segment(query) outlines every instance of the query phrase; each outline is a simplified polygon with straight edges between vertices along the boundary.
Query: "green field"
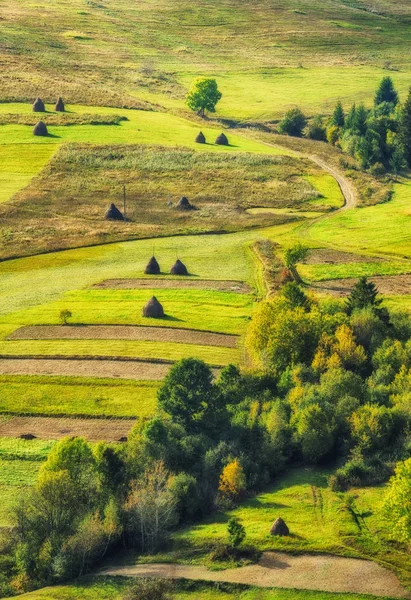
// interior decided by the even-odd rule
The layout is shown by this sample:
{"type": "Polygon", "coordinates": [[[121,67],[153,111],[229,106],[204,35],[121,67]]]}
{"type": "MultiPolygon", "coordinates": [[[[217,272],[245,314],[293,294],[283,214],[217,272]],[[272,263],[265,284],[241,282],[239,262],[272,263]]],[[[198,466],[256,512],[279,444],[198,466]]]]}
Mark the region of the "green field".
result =
{"type": "MultiPolygon", "coordinates": [[[[62,415],[79,416],[77,415],[112,417],[133,417],[137,416],[141,418],[151,416],[155,411],[157,403],[157,391],[159,386],[158,382],[130,381],[120,381],[109,379],[97,379],[82,377],[20,376],[12,376],[0,375],[0,413],[44,415],[58,416],[62,415]]],[[[0,445],[0,459],[2,454],[0,445]]]]}
{"type": "MultiPolygon", "coordinates": [[[[281,589],[259,589],[233,585],[198,583],[185,581],[177,583],[171,597],[175,600],[187,600],[194,596],[199,600],[343,600],[371,600],[375,596],[356,594],[340,594],[281,589]]],[[[88,577],[75,584],[45,588],[21,596],[21,598],[28,600],[120,600],[130,585],[134,582],[123,578],[96,577],[92,578],[88,577]]]]}

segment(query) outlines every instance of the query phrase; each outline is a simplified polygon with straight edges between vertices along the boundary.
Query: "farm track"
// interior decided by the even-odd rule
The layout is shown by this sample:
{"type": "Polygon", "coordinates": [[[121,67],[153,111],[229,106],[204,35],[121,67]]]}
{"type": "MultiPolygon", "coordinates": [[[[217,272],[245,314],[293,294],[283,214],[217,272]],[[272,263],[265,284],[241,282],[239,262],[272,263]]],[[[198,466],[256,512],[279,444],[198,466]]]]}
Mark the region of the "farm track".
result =
{"type": "Polygon", "coordinates": [[[173,579],[184,578],[184,579],[245,584],[258,587],[271,587],[344,593],[370,594],[381,597],[402,598],[411,598],[411,594],[403,588],[395,575],[372,561],[326,555],[303,555],[295,556],[284,553],[265,552],[258,564],[220,571],[209,571],[206,567],[176,564],[142,564],[109,568],[103,571],[103,575],[130,577],[153,577],[173,579]]]}
{"type": "Polygon", "coordinates": [[[221,280],[178,279],[159,279],[137,278],[135,279],[109,279],[93,285],[91,289],[193,289],[228,292],[233,292],[243,294],[250,294],[253,290],[249,285],[241,281],[221,280]]]}
{"type": "Polygon", "coordinates": [[[107,325],[87,325],[83,326],[73,325],[59,326],[49,325],[26,326],[15,331],[9,336],[8,340],[121,340],[170,342],[231,348],[237,348],[238,336],[232,335],[184,329],[149,326],[107,325]]]}
{"type": "Polygon", "coordinates": [[[28,434],[40,439],[53,440],[58,440],[67,436],[74,437],[80,436],[85,438],[91,442],[106,441],[104,442],[116,442],[126,438],[135,421],[134,419],[118,419],[74,418],[58,417],[15,416],[0,421],[0,436],[13,437],[20,437],[28,434]]]}
{"type": "Polygon", "coordinates": [[[140,380],[145,381],[160,381],[166,376],[170,368],[171,364],[121,359],[122,360],[98,359],[45,358],[0,358],[0,375],[37,375],[70,376],[140,380]]]}
{"type": "Polygon", "coordinates": [[[345,201],[344,206],[337,210],[345,210],[350,209],[356,207],[357,203],[355,191],[353,187],[347,178],[343,176],[339,170],[332,166],[327,163],[321,159],[314,155],[307,155],[308,159],[316,164],[322,169],[331,175],[337,182],[340,188],[343,195],[345,201]]]}

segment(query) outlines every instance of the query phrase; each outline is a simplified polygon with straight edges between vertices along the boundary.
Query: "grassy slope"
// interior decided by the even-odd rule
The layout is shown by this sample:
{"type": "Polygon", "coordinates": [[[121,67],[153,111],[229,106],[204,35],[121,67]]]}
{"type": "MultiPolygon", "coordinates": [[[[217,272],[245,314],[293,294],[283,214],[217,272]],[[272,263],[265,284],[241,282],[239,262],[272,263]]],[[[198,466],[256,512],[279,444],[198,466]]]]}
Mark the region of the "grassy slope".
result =
{"type": "MultiPolygon", "coordinates": [[[[177,584],[177,588],[171,596],[173,600],[187,600],[194,597],[199,600],[337,600],[371,600],[374,596],[353,594],[339,594],[293,590],[247,588],[243,586],[230,586],[221,584],[217,586],[205,583],[184,582],[177,584]]],[[[52,587],[22,595],[21,598],[28,600],[121,600],[132,581],[121,578],[89,577],[70,585],[52,587]]]]}
{"type": "Polygon", "coordinates": [[[236,510],[226,513],[218,513],[204,523],[174,534],[176,549],[175,556],[169,555],[167,560],[194,560],[208,563],[207,553],[211,545],[217,541],[225,539],[227,519],[232,515],[240,518],[246,529],[248,542],[261,550],[273,550],[324,553],[371,558],[395,570],[406,584],[411,584],[411,560],[405,549],[391,544],[389,523],[382,518],[380,506],[382,495],[382,487],[353,489],[351,493],[355,498],[353,506],[358,522],[348,507],[346,495],[333,493],[327,487],[327,472],[305,468],[292,471],[281,479],[270,490],[247,501],[236,510]],[[271,525],[277,516],[282,516],[290,528],[291,537],[273,538],[269,533],[271,525]]]}
{"type": "Polygon", "coordinates": [[[337,97],[361,99],[373,89],[383,73],[382,67],[388,62],[400,70],[392,74],[403,91],[407,88],[410,69],[408,46],[410,27],[408,2],[404,0],[386,6],[379,0],[381,15],[372,0],[359,0],[354,3],[346,0],[260,0],[233,4],[230,0],[201,0],[194,6],[187,0],[177,0],[171,4],[163,0],[146,0],[137,4],[119,0],[114,4],[100,3],[84,4],[83,0],[74,0],[68,4],[42,0],[42,14],[47,27],[37,19],[37,7],[28,0],[20,0],[18,12],[14,0],[5,0],[2,7],[2,30],[4,41],[2,80],[3,98],[33,98],[40,93],[52,99],[60,92],[70,99],[96,104],[120,104],[122,95],[144,98],[174,108],[181,108],[186,89],[193,77],[201,73],[217,75],[224,93],[218,114],[236,118],[274,118],[291,104],[300,103],[309,111],[328,107],[337,97]],[[55,86],[55,74],[60,84],[55,86]]]}

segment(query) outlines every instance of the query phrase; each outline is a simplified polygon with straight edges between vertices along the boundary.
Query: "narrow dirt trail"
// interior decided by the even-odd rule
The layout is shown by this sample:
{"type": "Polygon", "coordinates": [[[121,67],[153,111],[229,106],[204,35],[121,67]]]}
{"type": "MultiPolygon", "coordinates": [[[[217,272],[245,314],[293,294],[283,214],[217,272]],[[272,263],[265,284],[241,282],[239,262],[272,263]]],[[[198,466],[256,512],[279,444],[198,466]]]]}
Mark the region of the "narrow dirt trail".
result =
{"type": "MultiPolygon", "coordinates": [[[[357,201],[356,194],[354,188],[346,177],[337,169],[324,161],[318,157],[314,155],[307,155],[306,158],[318,165],[322,169],[330,174],[337,182],[340,188],[344,198],[344,206],[337,210],[344,210],[348,209],[353,208],[357,205],[357,201]]],[[[335,215],[336,211],[333,211],[335,215]]]]}
{"type": "Polygon", "coordinates": [[[293,556],[285,553],[265,552],[258,564],[221,571],[211,571],[202,566],[171,564],[140,564],[132,566],[113,567],[103,571],[103,575],[130,577],[146,577],[196,580],[245,584],[258,587],[271,587],[322,591],[338,593],[348,593],[369,594],[380,597],[403,598],[411,598],[410,592],[403,588],[395,575],[372,561],[326,555],[307,555],[293,556]]]}

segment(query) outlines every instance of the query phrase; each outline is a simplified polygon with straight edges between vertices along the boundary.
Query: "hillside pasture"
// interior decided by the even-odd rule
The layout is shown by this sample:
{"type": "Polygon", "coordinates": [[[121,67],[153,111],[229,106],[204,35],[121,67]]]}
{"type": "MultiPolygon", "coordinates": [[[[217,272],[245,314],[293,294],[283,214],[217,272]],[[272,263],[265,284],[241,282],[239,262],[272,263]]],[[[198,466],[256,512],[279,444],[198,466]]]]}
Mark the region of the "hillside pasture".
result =
{"type": "MultiPolygon", "coordinates": [[[[342,203],[341,194],[338,189],[334,190],[324,175],[309,162],[289,156],[268,156],[270,148],[240,137],[241,146],[256,145],[258,150],[264,149],[266,154],[231,152],[202,152],[187,148],[132,145],[132,138],[127,139],[128,145],[113,145],[109,133],[106,146],[78,145],[63,146],[39,176],[31,184],[0,207],[1,233],[4,239],[0,257],[31,254],[41,251],[110,242],[117,240],[180,234],[244,230],[283,222],[290,218],[287,212],[250,214],[247,209],[257,206],[315,211],[317,204],[323,211],[342,203]],[[104,220],[105,212],[112,201],[122,212],[124,207],[123,186],[126,186],[126,222],[116,222],[104,220]],[[177,202],[184,195],[194,207],[194,210],[180,210],[177,202]]],[[[180,142],[177,134],[174,138],[176,144],[180,142]]],[[[65,129],[72,131],[77,127],[73,126],[65,129]]]]}

